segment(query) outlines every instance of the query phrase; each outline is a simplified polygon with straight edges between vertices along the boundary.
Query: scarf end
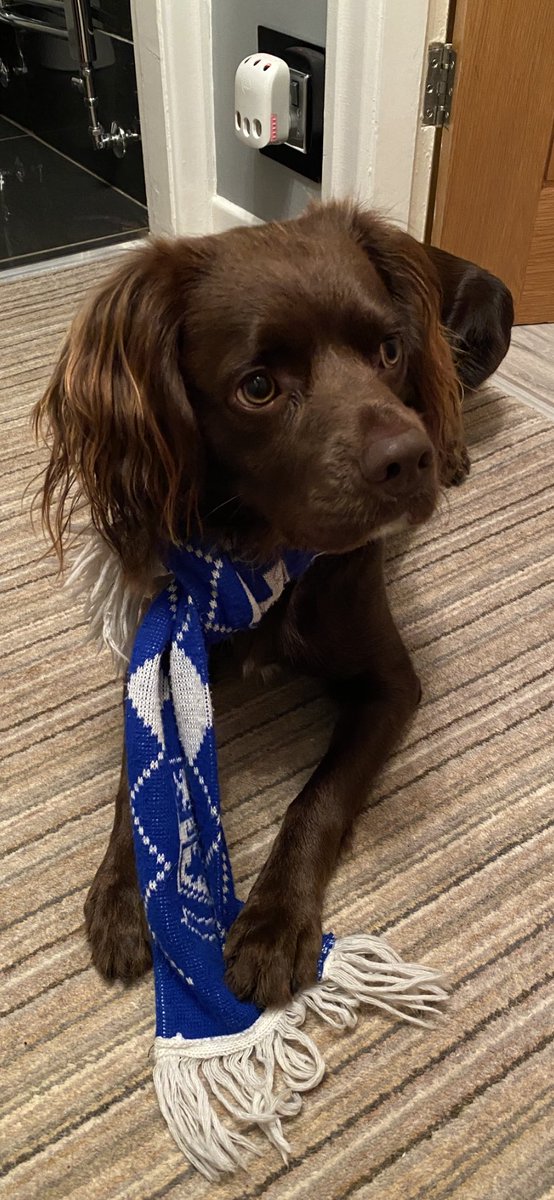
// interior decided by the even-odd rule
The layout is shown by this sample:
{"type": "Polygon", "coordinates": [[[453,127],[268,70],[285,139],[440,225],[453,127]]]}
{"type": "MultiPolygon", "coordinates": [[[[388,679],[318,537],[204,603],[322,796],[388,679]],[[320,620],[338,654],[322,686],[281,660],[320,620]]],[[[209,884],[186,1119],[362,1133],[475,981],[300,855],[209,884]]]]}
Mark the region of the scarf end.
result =
{"type": "Polygon", "coordinates": [[[418,963],[405,962],[383,937],[366,934],[356,934],[343,937],[335,942],[323,965],[321,982],[303,994],[306,1004],[328,1022],[340,1029],[356,1025],[359,1004],[371,1004],[410,1023],[425,1027],[433,1026],[433,1019],[443,1015],[439,1006],[449,997],[440,980],[444,981],[443,973],[418,963]]]}
{"type": "Polygon", "coordinates": [[[238,1168],[247,1169],[251,1156],[262,1152],[253,1140],[240,1130],[257,1125],[287,1164],[290,1147],[283,1133],[282,1119],[298,1114],[302,1105],[301,1092],[314,1088],[324,1075],[325,1063],[312,1040],[299,1026],[305,1018],[305,1006],[294,999],[285,1011],[267,1012],[247,1031],[248,1041],[243,1034],[192,1042],[156,1038],[154,1081],[160,1107],[172,1136],[192,1165],[211,1181],[238,1168]],[[278,1081],[275,1077],[277,1067],[281,1073],[278,1081]]]}
{"type": "Polygon", "coordinates": [[[174,1139],[194,1167],[213,1182],[224,1173],[247,1168],[251,1154],[260,1154],[259,1147],[240,1130],[252,1125],[260,1128],[287,1164],[290,1148],[281,1128],[283,1119],[297,1114],[302,1106],[302,1093],[316,1087],[325,1073],[325,1063],[313,1040],[302,1028],[308,1009],[339,1030],[355,1026],[360,1005],[369,1003],[414,1024],[429,1026],[433,1016],[441,1015],[439,1005],[448,997],[438,972],[415,963],[404,963],[384,939],[367,935],[352,935],[336,941],[326,958],[320,983],[293,998],[284,1010],[269,1009],[245,1032],[210,1039],[156,1038],[154,1080],[160,1108],[174,1139]]]}

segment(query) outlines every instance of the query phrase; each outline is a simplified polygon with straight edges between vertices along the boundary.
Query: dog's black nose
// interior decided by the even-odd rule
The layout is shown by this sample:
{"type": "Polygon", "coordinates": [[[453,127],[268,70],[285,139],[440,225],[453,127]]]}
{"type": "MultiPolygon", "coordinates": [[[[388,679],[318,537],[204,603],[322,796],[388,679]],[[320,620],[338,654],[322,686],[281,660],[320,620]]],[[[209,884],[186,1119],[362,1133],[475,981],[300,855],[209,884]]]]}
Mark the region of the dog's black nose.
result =
{"type": "Polygon", "coordinates": [[[433,468],[433,451],[431,443],[424,432],[415,428],[396,435],[382,437],[368,445],[364,454],[362,467],[366,480],[391,495],[399,496],[412,492],[420,485],[425,483],[433,468]]]}

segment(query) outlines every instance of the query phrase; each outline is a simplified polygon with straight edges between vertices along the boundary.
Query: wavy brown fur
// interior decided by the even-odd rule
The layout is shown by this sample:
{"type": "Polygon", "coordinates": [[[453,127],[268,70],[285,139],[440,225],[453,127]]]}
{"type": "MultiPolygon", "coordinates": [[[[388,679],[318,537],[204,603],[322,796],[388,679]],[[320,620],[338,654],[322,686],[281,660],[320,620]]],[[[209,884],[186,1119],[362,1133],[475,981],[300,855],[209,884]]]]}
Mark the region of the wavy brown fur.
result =
{"type": "MultiPolygon", "coordinates": [[[[448,330],[462,336],[470,352],[457,360],[460,381],[469,362],[473,381],[484,378],[510,338],[503,285],[476,269],[421,247],[407,235],[346,203],[316,207],[298,220],[200,239],[151,244],[127,260],[77,319],[35,420],[53,441],[43,496],[43,518],[62,557],[76,508],[84,507],[129,576],[147,578],[165,543],[183,538],[196,508],[205,523],[205,536],[218,548],[234,547],[242,557],[276,552],[283,545],[321,551],[304,577],[274,605],[242,652],[262,670],[282,659],[306,672],[324,675],[338,702],[339,716],[328,750],[288,810],[270,855],[227,939],[228,982],[236,994],[264,1005],[285,1001],[294,989],[313,981],[320,944],[323,894],[349,829],[420,698],[420,684],[388,608],[382,565],[381,534],[401,523],[420,524],[434,512],[441,483],[459,482],[467,470],[455,361],[441,323],[450,312],[472,313],[459,330],[453,320],[448,330]],[[262,401],[247,392],[255,376],[262,376],[262,401]]],[[[93,959],[104,975],[130,978],[143,971],[150,958],[136,887],[126,776],[123,766],[111,841],[86,904],[85,916],[93,959]]]]}
{"type": "MultiPolygon", "coordinates": [[[[441,483],[459,482],[468,471],[461,411],[462,356],[457,367],[440,319],[463,299],[466,312],[472,303],[463,282],[470,274],[488,318],[483,321],[490,344],[505,350],[507,321],[497,319],[497,294],[507,292],[494,277],[417,243],[406,234],[350,204],[338,203],[312,208],[298,220],[199,239],[155,242],[130,255],[76,318],[47,391],[35,410],[35,425],[52,447],[42,494],[42,516],[61,563],[78,513],[84,509],[130,575],[140,576],[165,543],[177,542],[205,516],[210,537],[265,555],[284,543],[327,549],[350,548],[396,517],[391,506],[382,511],[371,495],[356,492],[362,443],[374,429],[425,427],[434,446],[441,483]],[[240,376],[269,355],[285,395],[307,397],[302,434],[299,417],[238,417],[230,401],[240,376]],[[400,331],[404,346],[403,371],[379,375],[376,353],[380,334],[392,325],[400,331]],[[336,518],[338,529],[326,542],[327,530],[336,518]]],[[[475,379],[479,362],[465,343],[475,379]]],[[[455,325],[446,332],[456,340],[455,325]]]]}
{"type": "Polygon", "coordinates": [[[181,311],[178,301],[184,284],[174,266],[170,247],[160,242],[132,256],[77,315],[48,389],[34,412],[35,430],[41,431],[51,446],[51,457],[45,474],[42,505],[43,520],[61,560],[76,507],[88,506],[93,524],[133,572],[145,565],[155,539],[178,541],[184,512],[194,510],[199,456],[193,419],[178,364],[181,311]]]}

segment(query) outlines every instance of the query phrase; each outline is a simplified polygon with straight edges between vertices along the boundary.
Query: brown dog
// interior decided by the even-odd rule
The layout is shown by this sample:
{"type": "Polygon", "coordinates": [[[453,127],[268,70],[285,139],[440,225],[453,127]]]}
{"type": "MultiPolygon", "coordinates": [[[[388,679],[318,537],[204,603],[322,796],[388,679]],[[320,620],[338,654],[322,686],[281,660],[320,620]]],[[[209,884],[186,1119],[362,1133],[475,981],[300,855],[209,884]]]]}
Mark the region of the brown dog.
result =
{"type": "MultiPolygon", "coordinates": [[[[77,319],[35,420],[49,431],[52,449],[44,487],[43,515],[61,555],[75,505],[87,504],[94,524],[130,579],[148,591],[156,562],[192,528],[217,547],[266,562],[287,547],[322,552],[302,579],[269,611],[244,651],[250,665],[285,659],[330,681],[341,710],[328,752],[287,812],[272,851],[227,941],[228,983],[238,996],[265,1004],[285,1001],[291,991],[314,980],[320,944],[323,894],[346,833],[365,800],[373,779],[419,700],[419,683],[389,612],[383,584],[381,537],[389,529],[426,520],[434,510],[440,486],[460,482],[468,471],[460,404],[460,385],[478,386],[498,365],[508,348],[513,312],[508,289],[486,272],[427,246],[350,205],[334,204],[313,209],[297,220],[193,240],[154,243],[132,254],[77,319]]],[[[151,955],[137,887],[124,764],[110,843],[86,902],[86,922],[94,962],[105,976],[131,978],[146,970],[151,955]]]]}

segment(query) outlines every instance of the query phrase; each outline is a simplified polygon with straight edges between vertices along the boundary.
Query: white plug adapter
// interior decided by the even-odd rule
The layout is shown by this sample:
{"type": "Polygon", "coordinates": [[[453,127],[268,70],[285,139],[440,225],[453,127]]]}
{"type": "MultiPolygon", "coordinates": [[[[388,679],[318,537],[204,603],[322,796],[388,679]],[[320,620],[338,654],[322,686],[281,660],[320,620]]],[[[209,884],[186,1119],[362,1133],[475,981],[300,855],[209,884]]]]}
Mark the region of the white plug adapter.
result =
{"type": "Polygon", "coordinates": [[[242,142],[257,150],[271,144],[286,142],[290,127],[290,68],[282,58],[269,54],[260,52],[248,56],[238,66],[235,77],[235,132],[242,142]]]}

